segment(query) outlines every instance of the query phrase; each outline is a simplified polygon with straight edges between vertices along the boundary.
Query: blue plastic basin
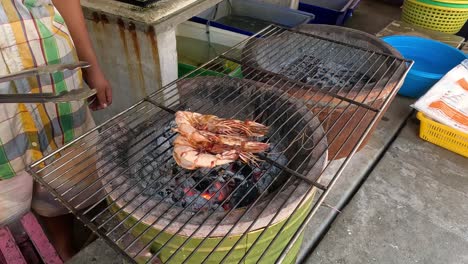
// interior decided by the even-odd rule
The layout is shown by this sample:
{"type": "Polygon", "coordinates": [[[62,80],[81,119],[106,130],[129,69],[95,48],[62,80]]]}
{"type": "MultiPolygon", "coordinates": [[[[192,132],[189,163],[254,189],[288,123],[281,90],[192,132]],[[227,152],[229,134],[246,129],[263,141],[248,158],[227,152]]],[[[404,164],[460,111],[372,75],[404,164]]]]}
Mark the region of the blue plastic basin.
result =
{"type": "Polygon", "coordinates": [[[250,36],[265,28],[271,24],[282,26],[288,28],[292,28],[303,24],[307,24],[310,20],[314,19],[314,15],[309,13],[304,12],[255,0],[243,0],[229,1],[225,0],[218,4],[217,7],[213,7],[190,19],[193,22],[204,24],[209,23],[210,26],[250,36]]]}
{"type": "Polygon", "coordinates": [[[449,71],[463,61],[467,57],[460,50],[440,42],[419,37],[405,36],[390,36],[381,38],[387,43],[400,52],[402,56],[415,62],[408,74],[401,89],[399,90],[399,94],[408,97],[417,98],[421,96],[427,91],[449,71]]]}
{"type": "Polygon", "coordinates": [[[359,0],[300,0],[299,3],[298,10],[312,14],[316,17],[308,23],[315,24],[322,24],[337,25],[342,26],[352,15],[355,9],[361,1],[359,0]]]}

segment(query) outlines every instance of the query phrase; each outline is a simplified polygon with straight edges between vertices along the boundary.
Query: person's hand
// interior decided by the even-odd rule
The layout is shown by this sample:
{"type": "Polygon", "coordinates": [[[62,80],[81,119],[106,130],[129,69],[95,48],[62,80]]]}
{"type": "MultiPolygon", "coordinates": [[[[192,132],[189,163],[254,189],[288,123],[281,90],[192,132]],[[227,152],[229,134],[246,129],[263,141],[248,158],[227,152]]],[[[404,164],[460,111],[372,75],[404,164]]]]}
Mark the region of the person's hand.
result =
{"type": "Polygon", "coordinates": [[[98,67],[93,66],[83,71],[83,77],[85,81],[91,89],[96,89],[96,99],[90,104],[90,108],[94,111],[104,109],[112,103],[112,90],[110,84],[107,80],[102,72],[98,67]]]}

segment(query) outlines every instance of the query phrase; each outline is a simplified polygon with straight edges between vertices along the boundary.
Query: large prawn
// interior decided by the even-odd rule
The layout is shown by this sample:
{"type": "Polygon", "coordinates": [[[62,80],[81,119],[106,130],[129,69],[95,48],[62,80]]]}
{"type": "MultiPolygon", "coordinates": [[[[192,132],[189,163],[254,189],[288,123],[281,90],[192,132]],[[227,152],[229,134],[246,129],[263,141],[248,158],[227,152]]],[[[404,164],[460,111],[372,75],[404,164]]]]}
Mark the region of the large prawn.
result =
{"type": "MultiPolygon", "coordinates": [[[[178,132],[182,136],[186,138],[191,144],[200,148],[209,148],[213,145],[222,145],[234,147],[242,147],[249,143],[252,144],[253,141],[249,141],[248,138],[243,136],[214,134],[216,133],[194,129],[194,127],[188,124],[181,124],[181,125],[173,129],[173,131],[178,132]]],[[[265,143],[260,144],[265,147],[263,150],[267,149],[269,145],[265,143]]]]}
{"type": "Polygon", "coordinates": [[[234,161],[240,159],[247,163],[256,163],[259,159],[253,154],[263,152],[269,148],[269,144],[255,141],[250,141],[248,137],[257,136],[262,136],[266,134],[268,129],[267,127],[255,122],[244,122],[244,125],[240,125],[243,121],[221,119],[215,116],[205,116],[197,113],[185,112],[176,112],[176,118],[177,128],[173,129],[180,134],[174,142],[174,151],[173,155],[177,163],[182,167],[189,169],[194,169],[202,167],[211,168],[220,165],[226,164],[234,161]],[[229,124],[235,124],[235,128],[231,129],[223,126],[229,124]],[[215,120],[224,124],[217,127],[215,120]]]}
{"type": "Polygon", "coordinates": [[[180,135],[175,138],[173,155],[176,162],[182,167],[186,169],[193,170],[199,168],[213,168],[213,167],[230,163],[240,159],[247,163],[256,163],[259,159],[252,153],[258,153],[263,152],[270,145],[266,143],[245,141],[240,144],[235,146],[231,145],[215,144],[211,144],[210,146],[202,145],[197,145],[197,142],[191,142],[185,137],[180,135]]]}
{"type": "Polygon", "coordinates": [[[229,135],[234,135],[250,137],[258,137],[265,136],[268,131],[268,127],[262,124],[252,121],[248,120],[244,121],[233,119],[225,119],[212,115],[203,115],[198,113],[185,111],[178,111],[176,114],[176,122],[178,126],[185,124],[189,124],[198,130],[211,132],[216,134],[229,135]]]}

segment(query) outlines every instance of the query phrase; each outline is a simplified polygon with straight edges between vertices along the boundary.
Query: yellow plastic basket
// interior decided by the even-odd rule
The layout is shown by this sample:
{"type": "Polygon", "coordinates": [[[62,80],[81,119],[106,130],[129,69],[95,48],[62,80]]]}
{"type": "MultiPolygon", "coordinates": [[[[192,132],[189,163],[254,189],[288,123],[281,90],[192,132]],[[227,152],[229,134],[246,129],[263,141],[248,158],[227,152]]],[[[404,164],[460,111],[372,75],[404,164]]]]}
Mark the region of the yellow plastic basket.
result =
{"type": "Polygon", "coordinates": [[[436,31],[449,33],[453,34],[458,32],[464,25],[468,18],[468,8],[459,8],[445,7],[423,3],[416,0],[405,0],[403,5],[402,14],[402,21],[436,31]]]}
{"type": "Polygon", "coordinates": [[[461,155],[468,158],[468,134],[439,123],[428,118],[422,113],[418,111],[417,118],[421,121],[420,126],[420,137],[425,140],[461,155]]]}

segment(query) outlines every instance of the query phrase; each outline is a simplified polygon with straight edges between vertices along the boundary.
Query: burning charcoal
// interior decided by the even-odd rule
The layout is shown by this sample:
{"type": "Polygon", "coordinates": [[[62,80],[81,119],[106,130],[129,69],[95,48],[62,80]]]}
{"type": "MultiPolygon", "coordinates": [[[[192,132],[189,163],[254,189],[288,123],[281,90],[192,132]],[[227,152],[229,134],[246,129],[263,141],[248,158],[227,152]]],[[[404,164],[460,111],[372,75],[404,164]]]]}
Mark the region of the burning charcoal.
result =
{"type": "Polygon", "coordinates": [[[208,168],[201,168],[197,170],[197,171],[201,178],[203,175],[209,174],[212,169],[208,168]]]}
{"type": "Polygon", "coordinates": [[[199,194],[199,191],[193,188],[193,186],[190,186],[186,185],[188,186],[178,188],[176,191],[174,191],[173,197],[177,200],[182,200],[187,196],[194,196],[199,194]]]}
{"type": "Polygon", "coordinates": [[[218,180],[214,182],[208,191],[209,192],[204,192],[208,195],[204,197],[206,198],[208,197],[211,199],[216,203],[222,203],[229,195],[232,191],[233,189],[230,184],[225,184],[227,183],[223,180],[218,180]]]}
{"type": "Polygon", "coordinates": [[[200,181],[196,188],[198,188],[196,189],[202,191],[205,190],[210,185],[211,181],[207,179],[204,179],[200,181]]]}
{"type": "Polygon", "coordinates": [[[144,170],[144,174],[145,173],[148,175],[152,175],[152,173],[154,170],[154,168],[149,164],[145,166],[143,170],[144,170]]]}
{"type": "Polygon", "coordinates": [[[230,204],[231,203],[225,203],[222,205],[222,209],[224,209],[224,211],[228,211],[232,209],[232,208],[230,204]]]}
{"type": "Polygon", "coordinates": [[[159,195],[160,194],[156,191],[158,190],[154,185],[153,183],[152,185],[151,185],[143,191],[143,194],[149,196],[159,195]]]}
{"type": "MultiPolygon", "coordinates": [[[[264,191],[274,178],[279,175],[280,170],[266,162],[259,162],[259,167],[252,167],[240,161],[216,167],[212,169],[206,168],[195,170],[184,170],[176,164],[172,157],[171,145],[174,139],[174,133],[169,129],[176,124],[172,124],[160,129],[156,126],[148,127],[154,130],[154,134],[159,136],[143,147],[142,156],[137,156],[135,164],[129,164],[130,180],[144,196],[158,202],[162,201],[171,205],[184,208],[194,213],[200,210],[205,211],[229,211],[239,202],[238,208],[250,205],[259,196],[259,192],[264,191]],[[237,188],[236,193],[231,192],[237,188]]],[[[107,148],[111,150],[106,156],[106,160],[125,160],[131,152],[128,148],[128,141],[135,137],[131,136],[107,148]]],[[[287,158],[278,150],[282,149],[275,146],[270,151],[269,157],[284,165],[287,163],[287,158]]],[[[279,138],[275,139],[264,137],[258,139],[264,142],[278,142],[279,138]]],[[[152,132],[147,129],[145,133],[152,132]]],[[[108,136],[114,135],[115,131],[108,136]]]]}
{"type": "Polygon", "coordinates": [[[189,177],[182,183],[182,185],[185,189],[185,187],[190,187],[190,188],[196,185],[196,181],[193,178],[189,177]]]}
{"type": "Polygon", "coordinates": [[[198,193],[198,194],[190,196],[188,195],[187,194],[184,198],[186,205],[184,206],[190,206],[190,209],[194,212],[200,211],[201,210],[206,211],[211,208],[211,201],[209,201],[198,193]]]}
{"type": "Polygon", "coordinates": [[[133,175],[138,175],[139,172],[142,167],[142,164],[138,162],[139,163],[135,163],[130,169],[130,173],[133,175]]]}
{"type": "Polygon", "coordinates": [[[179,171],[178,167],[174,166],[173,165],[170,172],[171,174],[171,176],[173,176],[177,175],[179,171]]]}
{"type": "MultiPolygon", "coordinates": [[[[236,208],[244,207],[250,205],[258,196],[258,190],[252,182],[248,181],[242,183],[232,195],[230,201],[230,206],[232,207],[236,206],[237,203],[239,203],[236,208]]],[[[236,185],[237,185],[241,183],[236,183],[236,185]]]]}
{"type": "Polygon", "coordinates": [[[244,176],[240,174],[235,174],[237,175],[234,175],[233,179],[237,181],[241,182],[246,178],[244,176]]]}
{"type": "Polygon", "coordinates": [[[230,169],[228,169],[225,171],[225,175],[224,176],[228,178],[235,177],[236,177],[240,174],[237,174],[230,169]]]}
{"type": "Polygon", "coordinates": [[[171,188],[163,188],[163,189],[158,191],[157,194],[160,196],[166,198],[164,197],[168,197],[172,195],[173,191],[171,188]]]}
{"type": "Polygon", "coordinates": [[[332,61],[322,62],[317,58],[306,55],[289,64],[282,67],[280,72],[290,78],[302,81],[309,84],[313,83],[320,88],[327,87],[335,87],[339,89],[343,87],[348,87],[348,89],[359,83],[365,84],[370,78],[360,73],[349,70],[347,65],[336,63],[332,61]]]}
{"type": "Polygon", "coordinates": [[[144,181],[139,181],[141,187],[146,188],[148,186],[149,182],[142,180],[144,181]]]}
{"type": "Polygon", "coordinates": [[[159,151],[161,152],[170,148],[171,146],[170,142],[169,141],[166,137],[158,137],[156,141],[158,148],[159,151]]]}
{"type": "Polygon", "coordinates": [[[233,163],[232,164],[230,170],[235,173],[240,174],[244,177],[246,177],[250,175],[252,171],[252,168],[249,166],[243,163],[237,162],[233,163]]]}
{"type": "Polygon", "coordinates": [[[155,171],[159,166],[158,162],[156,162],[155,160],[151,162],[151,165],[154,169],[155,167],[155,171]]]}
{"type": "Polygon", "coordinates": [[[270,169],[269,171],[263,173],[257,183],[257,187],[259,192],[261,193],[265,192],[274,179],[275,178],[280,174],[274,173],[270,173],[270,169]]]}
{"type": "Polygon", "coordinates": [[[213,209],[218,212],[224,212],[229,210],[225,210],[224,206],[219,205],[215,205],[212,207],[216,207],[213,209]]]}
{"type": "Polygon", "coordinates": [[[253,171],[251,167],[247,165],[245,165],[241,167],[240,174],[244,176],[245,177],[249,177],[247,176],[251,175],[252,171],[253,171]]]}

